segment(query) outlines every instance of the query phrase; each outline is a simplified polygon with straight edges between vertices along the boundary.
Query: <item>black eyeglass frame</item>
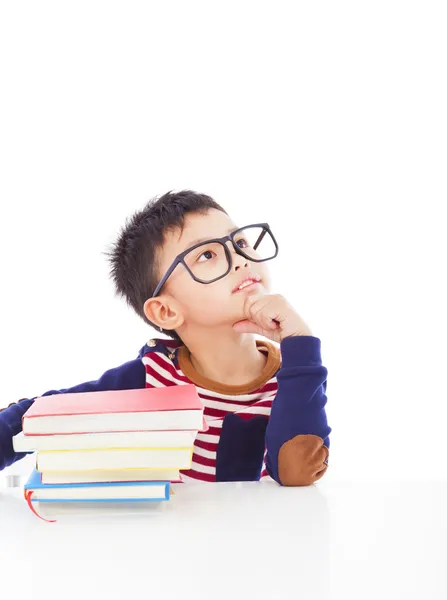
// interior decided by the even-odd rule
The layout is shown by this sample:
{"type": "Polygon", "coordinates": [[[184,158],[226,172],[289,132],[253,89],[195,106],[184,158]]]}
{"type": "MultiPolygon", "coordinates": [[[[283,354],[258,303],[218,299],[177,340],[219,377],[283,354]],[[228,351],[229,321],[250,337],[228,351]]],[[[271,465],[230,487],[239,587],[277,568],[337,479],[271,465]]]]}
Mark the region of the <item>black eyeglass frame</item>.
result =
{"type": "Polygon", "coordinates": [[[232,265],[232,258],[226,242],[231,241],[236,253],[253,262],[263,262],[271,260],[277,256],[279,249],[278,244],[272,232],[268,223],[258,223],[239,228],[230,234],[224,237],[211,239],[198,243],[182,252],[176,257],[167,271],[156,287],[154,292],[151,298],[156,297],[160,292],[163,286],[178,264],[183,264],[194,280],[203,284],[210,284],[226,276],[231,271],[232,265]],[[185,256],[198,247],[209,244],[210,243],[220,243],[224,248],[228,264],[228,269],[224,274],[209,281],[204,281],[197,277],[193,273],[186,263],[185,256]],[[254,248],[255,250],[261,242],[267,232],[269,233],[275,246],[275,252],[273,256],[265,259],[255,259],[244,252],[233,239],[240,231],[261,226],[264,230],[259,237],[254,248]]]}

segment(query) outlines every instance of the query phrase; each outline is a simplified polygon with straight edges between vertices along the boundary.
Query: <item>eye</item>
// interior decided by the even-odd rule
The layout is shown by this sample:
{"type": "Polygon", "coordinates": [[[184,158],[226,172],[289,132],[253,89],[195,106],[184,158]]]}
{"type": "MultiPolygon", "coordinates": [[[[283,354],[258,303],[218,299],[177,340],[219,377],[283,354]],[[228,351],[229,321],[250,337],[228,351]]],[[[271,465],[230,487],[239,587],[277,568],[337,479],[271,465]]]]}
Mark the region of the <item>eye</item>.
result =
{"type": "Polygon", "coordinates": [[[237,239],[236,244],[241,248],[245,248],[249,246],[248,241],[244,238],[242,238],[238,240],[237,239]]]}
{"type": "Polygon", "coordinates": [[[197,259],[197,262],[205,262],[210,259],[213,258],[213,254],[215,257],[215,253],[214,252],[210,250],[206,250],[206,251],[200,254],[197,259]],[[202,257],[205,257],[205,260],[201,260],[202,257]]]}

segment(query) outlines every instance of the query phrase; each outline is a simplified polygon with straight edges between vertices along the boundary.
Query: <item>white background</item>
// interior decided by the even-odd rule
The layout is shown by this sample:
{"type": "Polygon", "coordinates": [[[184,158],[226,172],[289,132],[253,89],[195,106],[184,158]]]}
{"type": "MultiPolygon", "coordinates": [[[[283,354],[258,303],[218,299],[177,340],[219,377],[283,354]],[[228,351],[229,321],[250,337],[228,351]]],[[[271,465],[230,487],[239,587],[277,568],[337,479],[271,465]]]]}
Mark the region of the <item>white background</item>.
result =
{"type": "Polygon", "coordinates": [[[114,294],[104,252],[128,217],[155,195],[188,187],[215,197],[239,223],[268,220],[280,242],[280,255],[271,267],[276,292],[286,295],[322,342],[323,362],[329,371],[327,415],[332,428],[329,479],[432,479],[445,477],[445,305],[445,224],[447,137],[446,20],[443,2],[191,2],[28,2],[0,4],[0,115],[1,405],[98,378],[104,371],[136,357],[140,347],[156,334],[114,294]]]}

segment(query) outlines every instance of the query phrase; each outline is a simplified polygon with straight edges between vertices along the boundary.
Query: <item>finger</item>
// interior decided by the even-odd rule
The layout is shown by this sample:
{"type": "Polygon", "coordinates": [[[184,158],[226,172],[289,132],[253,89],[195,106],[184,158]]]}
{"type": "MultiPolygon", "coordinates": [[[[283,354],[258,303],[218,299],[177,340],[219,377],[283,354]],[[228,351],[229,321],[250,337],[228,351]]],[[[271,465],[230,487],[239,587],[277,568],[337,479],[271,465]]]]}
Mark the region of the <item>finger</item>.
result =
{"type": "Polygon", "coordinates": [[[233,325],[233,329],[239,333],[256,333],[262,335],[264,330],[258,325],[248,320],[243,320],[238,322],[233,325]]]}
{"type": "Polygon", "coordinates": [[[261,335],[270,335],[269,331],[274,331],[280,329],[279,323],[271,322],[268,328],[268,332],[266,328],[264,328],[260,325],[253,322],[247,319],[245,320],[239,321],[232,325],[234,330],[240,333],[257,333],[261,335]]]}
{"type": "Polygon", "coordinates": [[[257,311],[254,315],[252,320],[258,324],[263,328],[267,330],[274,330],[278,327],[272,317],[268,313],[265,306],[257,311]]]}
{"type": "Polygon", "coordinates": [[[237,322],[233,325],[233,329],[239,333],[250,333],[257,334],[279,343],[281,340],[281,333],[279,329],[273,330],[266,330],[252,322],[247,320],[237,322]]]}
{"type": "Polygon", "coordinates": [[[244,306],[244,314],[249,315],[252,311],[262,307],[265,303],[266,295],[258,292],[252,293],[247,295],[245,299],[244,306]]]}
{"type": "Polygon", "coordinates": [[[267,296],[259,296],[259,295],[250,299],[250,296],[246,306],[246,315],[248,319],[259,324],[264,327],[269,328],[269,323],[271,320],[268,315],[268,307],[272,300],[267,296]]]}
{"type": "Polygon", "coordinates": [[[265,331],[273,331],[277,329],[281,326],[278,320],[274,320],[279,316],[277,309],[274,308],[274,298],[270,295],[256,293],[247,297],[245,303],[245,311],[247,318],[247,320],[260,326],[265,331]]]}

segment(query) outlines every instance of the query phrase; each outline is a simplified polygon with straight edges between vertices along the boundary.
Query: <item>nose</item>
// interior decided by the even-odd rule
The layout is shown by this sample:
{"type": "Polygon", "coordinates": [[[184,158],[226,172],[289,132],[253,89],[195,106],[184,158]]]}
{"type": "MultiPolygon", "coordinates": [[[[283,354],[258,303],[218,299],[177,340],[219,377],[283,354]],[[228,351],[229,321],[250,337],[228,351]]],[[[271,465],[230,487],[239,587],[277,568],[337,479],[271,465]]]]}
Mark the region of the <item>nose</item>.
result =
{"type": "Polygon", "coordinates": [[[237,271],[242,267],[247,267],[250,261],[243,256],[237,253],[234,248],[232,243],[228,240],[227,245],[229,249],[231,258],[232,265],[232,270],[237,271]]]}
{"type": "Polygon", "coordinates": [[[234,271],[237,271],[242,268],[247,267],[248,267],[249,263],[248,259],[247,259],[234,251],[234,248],[231,253],[232,263],[234,271]]]}
{"type": "Polygon", "coordinates": [[[248,262],[247,262],[243,265],[236,265],[235,267],[235,271],[237,271],[242,267],[248,267],[248,262]]]}

